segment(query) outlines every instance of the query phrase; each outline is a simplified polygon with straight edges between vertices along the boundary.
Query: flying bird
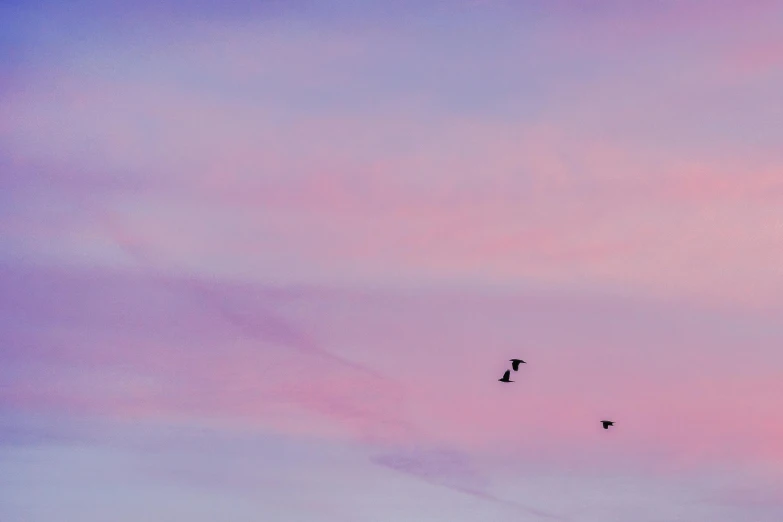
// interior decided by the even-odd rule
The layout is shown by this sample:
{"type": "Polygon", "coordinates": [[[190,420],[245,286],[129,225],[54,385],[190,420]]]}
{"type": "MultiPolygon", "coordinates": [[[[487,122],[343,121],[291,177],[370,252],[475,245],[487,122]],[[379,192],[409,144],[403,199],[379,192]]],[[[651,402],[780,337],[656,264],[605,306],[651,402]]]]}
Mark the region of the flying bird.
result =
{"type": "Polygon", "coordinates": [[[519,365],[520,363],[525,364],[526,364],[526,362],[520,359],[511,359],[510,362],[512,362],[512,367],[514,371],[518,371],[519,365]]]}
{"type": "Polygon", "coordinates": [[[510,370],[506,370],[506,371],[501,379],[497,379],[501,382],[509,383],[510,382],[515,382],[510,380],[510,370]]]}
{"type": "Polygon", "coordinates": [[[612,421],[603,420],[601,421],[604,429],[608,429],[609,427],[614,425],[614,422],[612,421]]]}

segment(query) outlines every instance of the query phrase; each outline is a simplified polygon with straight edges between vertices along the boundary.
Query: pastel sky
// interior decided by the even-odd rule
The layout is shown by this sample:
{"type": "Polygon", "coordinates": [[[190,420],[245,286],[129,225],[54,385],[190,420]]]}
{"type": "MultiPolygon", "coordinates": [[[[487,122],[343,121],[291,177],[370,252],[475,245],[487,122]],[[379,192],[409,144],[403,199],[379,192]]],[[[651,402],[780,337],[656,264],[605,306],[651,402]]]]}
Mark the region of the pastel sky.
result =
{"type": "Polygon", "coordinates": [[[44,1],[0,2],[0,521],[5,522],[408,522],[496,520],[590,522],[781,522],[783,506],[783,2],[758,0],[290,1],[44,1]],[[513,356],[528,360],[509,386],[497,382],[513,356]],[[617,421],[613,430],[601,430],[603,417],[617,421]]]}

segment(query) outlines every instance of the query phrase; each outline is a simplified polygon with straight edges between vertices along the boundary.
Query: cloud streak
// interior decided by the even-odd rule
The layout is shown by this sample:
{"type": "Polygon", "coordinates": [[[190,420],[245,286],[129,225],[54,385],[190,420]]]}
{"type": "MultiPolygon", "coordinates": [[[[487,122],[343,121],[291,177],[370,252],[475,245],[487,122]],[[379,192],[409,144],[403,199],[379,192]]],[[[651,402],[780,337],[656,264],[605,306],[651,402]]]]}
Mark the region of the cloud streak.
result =
{"type": "Polygon", "coordinates": [[[397,453],[388,453],[374,457],[373,462],[380,466],[385,467],[404,474],[410,475],[431,484],[445,487],[486,501],[503,505],[520,510],[541,519],[565,521],[569,519],[521,504],[517,502],[499,498],[487,491],[488,480],[473,468],[465,456],[453,451],[440,450],[397,453]]]}

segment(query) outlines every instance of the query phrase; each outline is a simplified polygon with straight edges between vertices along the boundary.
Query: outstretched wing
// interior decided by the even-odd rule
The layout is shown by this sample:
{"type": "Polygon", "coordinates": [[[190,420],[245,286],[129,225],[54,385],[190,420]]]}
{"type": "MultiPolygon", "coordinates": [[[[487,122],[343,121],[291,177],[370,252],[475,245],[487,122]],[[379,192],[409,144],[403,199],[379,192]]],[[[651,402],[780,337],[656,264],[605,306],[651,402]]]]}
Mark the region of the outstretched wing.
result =
{"type": "Polygon", "coordinates": [[[512,367],[514,371],[516,371],[518,370],[519,362],[518,360],[512,360],[512,367]]]}
{"type": "Polygon", "coordinates": [[[510,371],[508,370],[505,371],[503,378],[505,380],[509,380],[510,376],[510,371]]]}

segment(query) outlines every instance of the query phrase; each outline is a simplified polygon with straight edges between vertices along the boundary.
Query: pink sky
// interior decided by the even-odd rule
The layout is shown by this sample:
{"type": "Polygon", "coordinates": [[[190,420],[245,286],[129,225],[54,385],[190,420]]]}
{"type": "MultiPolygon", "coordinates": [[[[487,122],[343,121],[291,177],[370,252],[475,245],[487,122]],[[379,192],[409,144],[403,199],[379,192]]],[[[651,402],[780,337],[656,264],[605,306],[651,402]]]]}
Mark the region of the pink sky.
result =
{"type": "Polygon", "coordinates": [[[778,2],[331,2],[252,3],[122,2],[99,4],[84,0],[66,9],[53,2],[1,7],[0,17],[10,21],[0,68],[0,508],[2,522],[169,521],[470,521],[512,516],[517,520],[778,522],[783,516],[783,326],[783,131],[783,10],[778,2]],[[497,382],[513,356],[528,361],[506,386],[497,382]],[[601,430],[602,417],[618,421],[614,430],[601,430]]]}

